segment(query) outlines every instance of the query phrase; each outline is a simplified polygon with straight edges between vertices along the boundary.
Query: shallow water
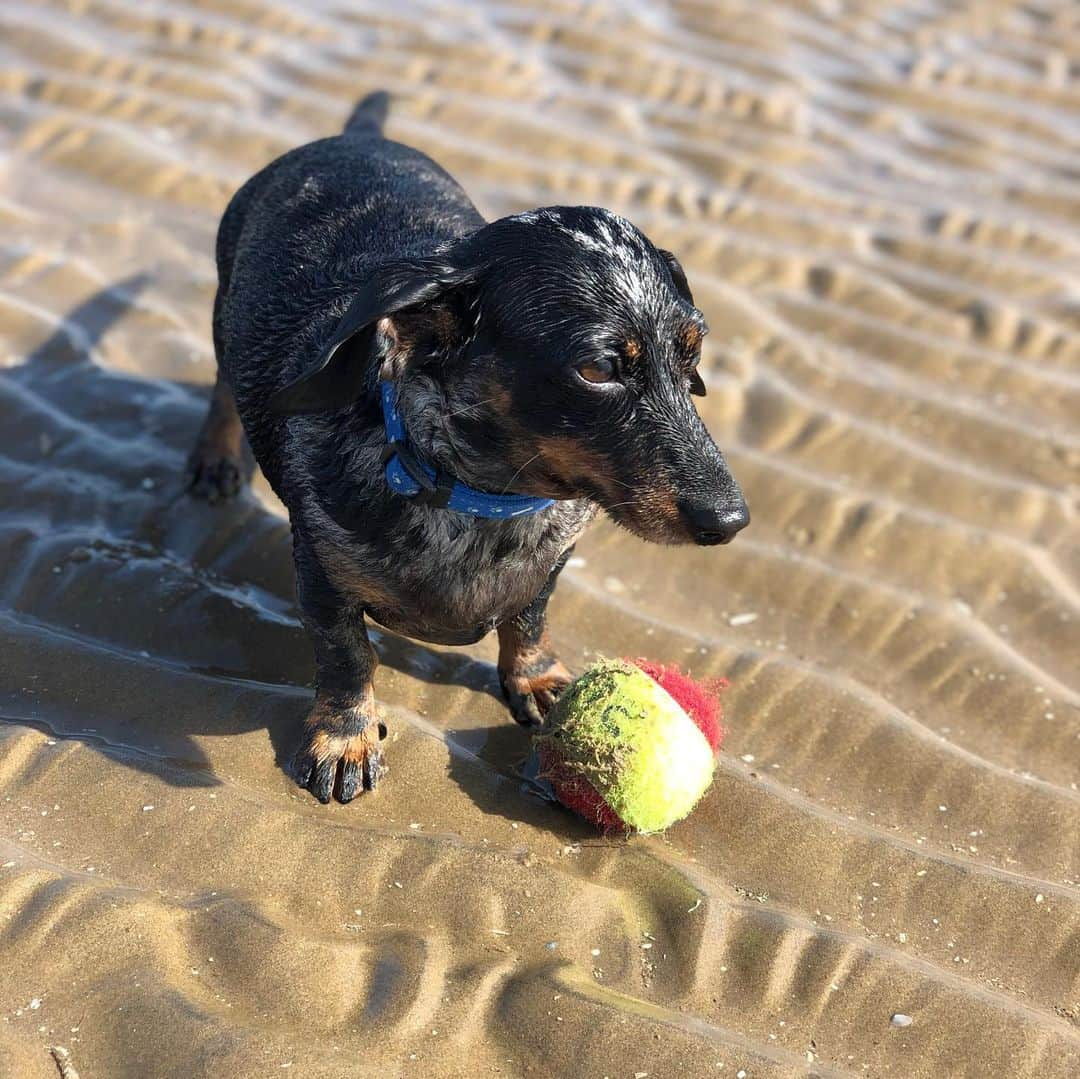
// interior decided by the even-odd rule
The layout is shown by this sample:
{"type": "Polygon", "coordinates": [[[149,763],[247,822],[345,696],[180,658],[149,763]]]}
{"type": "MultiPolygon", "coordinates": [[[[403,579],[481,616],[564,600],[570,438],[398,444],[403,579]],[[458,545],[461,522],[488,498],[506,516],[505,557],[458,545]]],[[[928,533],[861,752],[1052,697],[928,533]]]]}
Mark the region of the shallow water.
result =
{"type": "Polygon", "coordinates": [[[1077,10],[1070,4],[651,3],[143,3],[10,0],[0,11],[0,585],[0,1075],[55,1076],[45,1045],[65,1045],[83,1076],[421,1075],[1073,1075],[1080,1071],[1080,685],[1080,529],[1080,367],[1077,10]],[[426,648],[382,633],[377,691],[394,730],[389,780],[374,798],[323,808],[290,785],[277,764],[307,703],[313,664],[293,606],[288,527],[266,486],[228,510],[191,503],[178,482],[212,379],[213,234],[228,195],[252,172],[287,147],[336,131],[360,94],[381,86],[396,95],[388,133],[436,156],[492,217],[543,203],[599,203],[626,214],[681,257],[708,321],[704,414],[746,491],[754,523],[730,548],[652,549],[603,522],[582,543],[553,601],[553,633],[565,659],[579,668],[596,652],[648,655],[728,678],[726,755],[707,801],[666,837],[607,843],[530,793],[516,770],[524,742],[498,702],[491,641],[469,649],[426,648]]]}

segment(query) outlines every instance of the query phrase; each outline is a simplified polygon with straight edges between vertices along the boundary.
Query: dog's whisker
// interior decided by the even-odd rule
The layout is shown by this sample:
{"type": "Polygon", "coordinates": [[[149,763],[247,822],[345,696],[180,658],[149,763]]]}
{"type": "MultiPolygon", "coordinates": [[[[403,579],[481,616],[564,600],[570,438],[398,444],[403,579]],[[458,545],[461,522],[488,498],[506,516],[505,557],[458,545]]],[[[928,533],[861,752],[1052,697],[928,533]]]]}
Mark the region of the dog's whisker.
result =
{"type": "Polygon", "coordinates": [[[509,488],[525,468],[540,456],[540,452],[537,452],[522,465],[514,474],[504,487],[502,493],[506,493],[509,488]]]}
{"type": "Polygon", "coordinates": [[[624,506],[631,505],[639,505],[642,503],[642,499],[632,499],[602,507],[607,511],[624,506]]]}
{"type": "Polygon", "coordinates": [[[447,414],[447,418],[451,418],[490,403],[495,400],[494,396],[490,398],[467,405],[466,405],[447,414]]]}

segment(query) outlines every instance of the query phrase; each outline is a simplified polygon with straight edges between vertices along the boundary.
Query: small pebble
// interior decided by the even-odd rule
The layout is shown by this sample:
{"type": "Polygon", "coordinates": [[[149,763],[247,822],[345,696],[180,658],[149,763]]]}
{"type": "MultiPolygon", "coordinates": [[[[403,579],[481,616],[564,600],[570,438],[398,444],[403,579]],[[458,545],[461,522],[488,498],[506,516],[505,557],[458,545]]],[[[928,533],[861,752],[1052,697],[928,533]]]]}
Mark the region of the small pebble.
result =
{"type": "Polygon", "coordinates": [[[747,612],[730,616],[727,623],[733,627],[737,627],[753,623],[759,618],[758,613],[747,612]]]}
{"type": "Polygon", "coordinates": [[[913,1019],[908,1015],[901,1013],[896,1013],[891,1016],[891,1023],[893,1026],[903,1028],[912,1025],[913,1019]]]}

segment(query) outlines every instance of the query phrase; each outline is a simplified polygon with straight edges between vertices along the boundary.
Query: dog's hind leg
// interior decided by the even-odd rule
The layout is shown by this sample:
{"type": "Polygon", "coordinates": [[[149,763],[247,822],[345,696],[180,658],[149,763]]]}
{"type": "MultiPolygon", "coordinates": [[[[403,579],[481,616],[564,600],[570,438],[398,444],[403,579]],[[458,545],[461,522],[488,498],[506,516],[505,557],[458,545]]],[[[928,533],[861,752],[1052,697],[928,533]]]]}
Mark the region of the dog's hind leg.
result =
{"type": "Polygon", "coordinates": [[[187,487],[191,494],[213,503],[235,497],[250,477],[244,449],[244,432],[232,391],[220,370],[212,394],[208,412],[187,463],[186,475],[187,487]]]}
{"type": "MultiPolygon", "coordinates": [[[[245,451],[245,436],[233,393],[223,373],[222,364],[224,341],[222,329],[222,311],[231,265],[227,229],[224,221],[218,244],[219,288],[215,299],[213,322],[213,339],[218,371],[207,414],[188,460],[186,470],[186,487],[192,495],[213,503],[234,498],[251,476],[252,466],[245,451]]],[[[241,202],[242,191],[233,201],[241,202]]]]}
{"type": "Polygon", "coordinates": [[[233,392],[224,374],[223,362],[226,345],[226,299],[229,290],[233,260],[248,207],[258,192],[262,174],[257,174],[245,183],[233,197],[222,218],[216,240],[216,259],[219,283],[214,303],[212,327],[214,348],[218,371],[207,414],[187,463],[186,485],[191,494],[213,503],[235,497],[251,477],[253,466],[233,392]]]}

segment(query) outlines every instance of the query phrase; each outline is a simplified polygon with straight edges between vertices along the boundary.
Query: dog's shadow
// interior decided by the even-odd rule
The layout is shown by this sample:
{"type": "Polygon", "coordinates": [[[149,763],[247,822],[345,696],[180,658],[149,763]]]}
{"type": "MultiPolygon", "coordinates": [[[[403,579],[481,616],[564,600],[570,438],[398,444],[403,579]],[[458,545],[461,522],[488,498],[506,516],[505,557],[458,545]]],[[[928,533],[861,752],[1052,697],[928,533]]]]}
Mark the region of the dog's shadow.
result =
{"type": "MultiPolygon", "coordinates": [[[[0,370],[0,485],[5,495],[0,513],[0,546],[13,554],[0,565],[1,613],[13,642],[0,692],[4,718],[40,724],[63,736],[77,737],[176,785],[208,785],[218,782],[196,737],[268,729],[279,765],[285,766],[310,699],[314,662],[296,610],[289,524],[251,492],[215,507],[187,496],[183,481],[184,463],[207,407],[209,387],[116,372],[96,364],[94,353],[104,334],[134,307],[149,278],[138,275],[103,289],[67,314],[57,330],[19,364],[0,370]]],[[[509,798],[506,792],[530,786],[517,774],[528,740],[507,716],[505,724],[443,731],[451,750],[450,776],[486,811],[519,819],[543,808],[540,798],[509,798]]],[[[383,665],[423,682],[462,688],[502,700],[494,667],[461,651],[431,648],[379,630],[371,633],[383,665]]]]}

